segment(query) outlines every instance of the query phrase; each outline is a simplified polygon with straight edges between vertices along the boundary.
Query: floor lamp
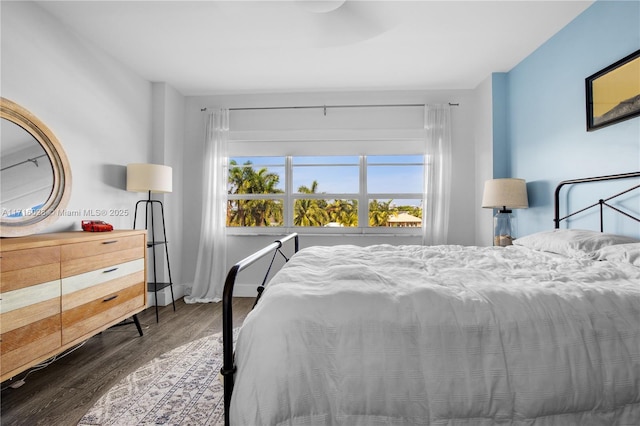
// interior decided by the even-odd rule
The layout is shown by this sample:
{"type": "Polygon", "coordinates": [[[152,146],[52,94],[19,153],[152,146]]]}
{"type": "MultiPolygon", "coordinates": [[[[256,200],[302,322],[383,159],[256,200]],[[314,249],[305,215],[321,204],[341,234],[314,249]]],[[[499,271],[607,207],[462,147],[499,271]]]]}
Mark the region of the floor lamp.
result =
{"type": "Polygon", "coordinates": [[[153,281],[148,284],[149,290],[153,290],[155,299],[155,305],[156,321],[159,322],[157,292],[170,286],[173,310],[176,311],[169,259],[163,203],[150,197],[152,193],[172,193],[172,168],[164,165],[137,163],[127,165],[127,190],[134,192],[147,192],[147,199],[139,200],[135,207],[133,229],[136,229],[137,216],[139,205],[145,205],[145,230],[150,230],[150,235],[147,241],[147,247],[152,249],[153,275],[153,281]],[[156,246],[164,245],[169,282],[158,282],[157,278],[156,257],[156,246]],[[163,240],[156,240],[154,215],[157,216],[158,209],[161,217],[163,240]]]}

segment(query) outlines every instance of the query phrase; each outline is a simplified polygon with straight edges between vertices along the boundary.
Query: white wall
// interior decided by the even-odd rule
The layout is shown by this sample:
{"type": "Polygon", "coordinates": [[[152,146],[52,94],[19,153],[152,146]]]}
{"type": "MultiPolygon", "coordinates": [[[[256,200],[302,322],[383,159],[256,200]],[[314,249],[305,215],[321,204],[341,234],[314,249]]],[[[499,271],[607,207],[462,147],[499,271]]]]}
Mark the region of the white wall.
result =
{"type": "MultiPolygon", "coordinates": [[[[481,206],[485,180],[493,179],[493,145],[494,141],[493,126],[493,100],[492,77],[490,76],[475,89],[475,149],[475,207],[481,206]]],[[[493,245],[493,209],[477,209],[475,228],[475,244],[484,246],[493,245]]]]}
{"type": "MultiPolygon", "coordinates": [[[[32,2],[2,2],[1,19],[2,66],[0,94],[28,109],[46,124],[58,138],[69,160],[72,177],[71,196],[64,215],[42,232],[79,230],[82,219],[105,220],[118,229],[132,229],[135,201],[146,198],[146,194],[126,192],[126,167],[127,163],[166,162],[174,168],[174,186],[178,191],[166,196],[171,265],[174,282],[181,282],[182,179],[183,97],[167,85],[154,86],[103,52],[74,35],[44,10],[32,2]]],[[[143,220],[138,220],[138,228],[143,228],[143,220]]],[[[176,287],[176,297],[180,296],[180,287],[176,287]]]]}
{"type": "MultiPolygon", "coordinates": [[[[151,150],[149,154],[151,163],[166,165],[172,167],[173,177],[173,192],[165,194],[153,194],[153,198],[162,201],[165,213],[167,240],[167,247],[169,255],[169,265],[166,265],[165,246],[156,246],[156,266],[158,277],[158,282],[168,282],[168,274],[170,265],[171,278],[174,283],[174,295],[176,299],[183,295],[183,287],[181,254],[183,245],[182,231],[184,218],[184,204],[183,199],[185,191],[190,191],[183,184],[183,150],[185,129],[184,124],[184,109],[185,97],[172,87],[165,83],[153,83],[152,87],[153,99],[153,125],[151,150]]],[[[168,288],[157,296],[160,305],[165,305],[171,302],[171,295],[168,288]]],[[[157,240],[163,240],[162,227],[156,222],[155,233],[157,240]]]]}
{"type": "MultiPolygon", "coordinates": [[[[221,107],[231,107],[314,105],[364,104],[459,103],[452,111],[453,172],[451,218],[449,236],[449,243],[470,245],[476,242],[475,217],[479,210],[476,203],[475,167],[474,102],[475,95],[472,91],[453,90],[446,91],[323,93],[300,93],[188,97],[186,103],[184,162],[190,166],[184,169],[184,185],[190,189],[184,192],[185,224],[183,233],[185,242],[182,260],[186,282],[193,279],[197,255],[201,217],[202,167],[202,158],[204,135],[204,115],[202,108],[221,107]]],[[[301,237],[301,247],[318,244],[326,245],[347,243],[361,245],[386,242],[396,244],[420,244],[420,237],[390,236],[339,235],[329,236],[305,235],[301,237]]],[[[228,268],[234,263],[277,238],[273,236],[227,236],[228,268]]],[[[257,265],[255,274],[247,270],[246,277],[240,277],[239,282],[255,281],[260,269],[257,265]]],[[[294,129],[299,121],[290,118],[290,127],[294,129]]],[[[250,123],[244,126],[252,127],[250,123]]]]}
{"type": "Polygon", "coordinates": [[[131,228],[133,208],[139,195],[125,191],[126,164],[130,162],[147,162],[151,149],[151,84],[130,71],[103,53],[63,29],[59,22],[33,2],[2,2],[1,27],[1,62],[0,94],[28,109],[49,127],[63,146],[69,160],[72,176],[72,191],[66,213],[80,215],[60,218],[43,232],[52,232],[66,230],[79,230],[81,219],[106,220],[116,228],[131,228]],[[130,216],[117,216],[109,214],[110,209],[126,211],[130,216]],[[85,215],[90,209],[94,212],[93,216],[85,215]]]}

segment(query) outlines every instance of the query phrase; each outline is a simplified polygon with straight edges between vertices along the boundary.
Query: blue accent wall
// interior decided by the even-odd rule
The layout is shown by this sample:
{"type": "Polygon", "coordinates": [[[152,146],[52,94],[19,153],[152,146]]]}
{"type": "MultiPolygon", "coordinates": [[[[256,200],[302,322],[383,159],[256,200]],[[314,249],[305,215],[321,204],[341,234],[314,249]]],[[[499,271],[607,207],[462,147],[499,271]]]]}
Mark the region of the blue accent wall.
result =
{"type": "Polygon", "coordinates": [[[506,178],[511,176],[510,163],[510,153],[508,129],[508,93],[507,89],[508,73],[494,73],[492,76],[492,86],[493,106],[492,110],[493,124],[493,178],[506,178]]]}
{"type": "MultiPolygon", "coordinates": [[[[558,182],[569,179],[640,171],[640,116],[593,132],[586,132],[585,78],[639,49],[640,45],[640,1],[615,1],[601,0],[596,2],[508,73],[503,84],[501,75],[495,76],[493,89],[494,111],[505,110],[506,120],[499,114],[494,119],[494,151],[507,152],[504,157],[494,153],[494,173],[507,170],[510,176],[527,179],[530,209],[517,211],[519,236],[553,228],[553,192],[558,182]],[[504,149],[503,134],[507,140],[508,149],[504,149]]],[[[588,184],[571,190],[562,197],[573,209],[598,200],[592,197],[605,184],[588,184]]],[[[611,226],[604,231],[624,233],[640,237],[640,225],[627,219],[614,218],[611,226]]],[[[571,227],[593,228],[598,226],[596,213],[573,220],[571,227]]],[[[640,214],[640,196],[626,196],[617,202],[640,214]]],[[[606,187],[615,190],[624,185],[608,183],[606,187]]],[[[610,195],[604,192],[595,197],[610,195]]]]}

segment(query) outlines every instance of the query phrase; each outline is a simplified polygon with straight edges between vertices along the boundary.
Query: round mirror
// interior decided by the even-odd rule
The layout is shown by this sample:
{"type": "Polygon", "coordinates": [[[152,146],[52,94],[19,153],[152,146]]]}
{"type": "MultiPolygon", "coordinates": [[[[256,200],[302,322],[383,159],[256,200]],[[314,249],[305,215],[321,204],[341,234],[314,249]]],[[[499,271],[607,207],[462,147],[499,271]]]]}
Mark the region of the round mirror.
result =
{"type": "Polygon", "coordinates": [[[35,233],[52,223],[62,214],[61,210],[66,206],[70,194],[71,176],[69,165],[65,154],[59,142],[50,130],[38,119],[25,109],[11,101],[0,97],[1,106],[0,117],[0,237],[11,237],[29,235],[35,233]]]}

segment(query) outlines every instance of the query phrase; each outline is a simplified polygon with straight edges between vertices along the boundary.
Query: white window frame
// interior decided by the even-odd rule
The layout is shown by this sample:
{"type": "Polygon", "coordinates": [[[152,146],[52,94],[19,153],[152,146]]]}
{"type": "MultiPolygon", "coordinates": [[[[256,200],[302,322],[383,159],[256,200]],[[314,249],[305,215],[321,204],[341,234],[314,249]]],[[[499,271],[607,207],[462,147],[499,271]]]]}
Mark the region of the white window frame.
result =
{"type": "MultiPolygon", "coordinates": [[[[251,194],[229,195],[229,199],[282,199],[284,204],[283,213],[284,226],[263,226],[227,227],[227,235],[279,235],[289,232],[296,232],[307,235],[317,234],[322,235],[334,235],[338,234],[351,235],[357,234],[400,235],[421,235],[422,227],[369,227],[369,200],[374,199],[380,200],[395,199],[423,199],[423,193],[368,193],[367,186],[367,171],[368,167],[367,158],[372,156],[387,155],[420,155],[423,161],[418,163],[376,163],[373,167],[386,165],[403,166],[420,166],[427,167],[422,153],[408,153],[394,154],[389,153],[381,154],[375,153],[358,155],[352,154],[336,154],[336,156],[358,156],[359,173],[359,193],[351,193],[298,194],[293,186],[293,168],[298,166],[293,165],[293,157],[316,156],[329,157],[333,154],[259,155],[230,155],[229,160],[238,157],[267,157],[284,158],[284,193],[278,194],[251,194]],[[324,199],[328,200],[341,199],[349,199],[358,200],[358,227],[302,227],[293,225],[293,207],[296,199],[324,199]]],[[[324,163],[306,164],[302,167],[328,166],[324,163]]],[[[253,167],[264,167],[259,164],[253,167]]],[[[274,164],[270,166],[282,167],[274,164]]]]}

